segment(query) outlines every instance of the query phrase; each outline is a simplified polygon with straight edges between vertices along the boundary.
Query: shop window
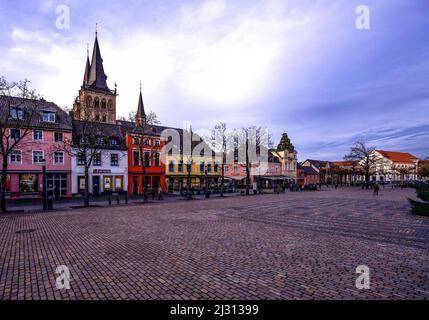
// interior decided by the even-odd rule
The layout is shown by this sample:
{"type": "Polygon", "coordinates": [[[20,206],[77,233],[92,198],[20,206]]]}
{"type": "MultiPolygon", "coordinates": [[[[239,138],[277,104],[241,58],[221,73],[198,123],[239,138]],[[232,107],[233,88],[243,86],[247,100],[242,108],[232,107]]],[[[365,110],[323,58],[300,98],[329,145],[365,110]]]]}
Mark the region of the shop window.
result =
{"type": "Polygon", "coordinates": [[[10,154],[10,164],[18,164],[22,163],[22,152],[19,150],[12,150],[10,154]]]}
{"type": "Polygon", "coordinates": [[[36,174],[20,174],[19,179],[19,192],[24,193],[38,192],[38,175],[36,174]]]}
{"type": "Polygon", "coordinates": [[[210,163],[208,164],[207,165],[207,171],[210,172],[212,171],[212,164],[210,163]]]}
{"type": "Polygon", "coordinates": [[[206,163],[202,162],[200,164],[200,172],[204,172],[205,170],[205,164],[206,163]]]}
{"type": "Polygon", "coordinates": [[[79,194],[80,192],[84,192],[85,190],[85,177],[83,176],[79,176],[78,179],[78,190],[79,194]]]}
{"type": "Polygon", "coordinates": [[[215,173],[219,172],[219,166],[220,165],[216,164],[214,166],[214,172],[217,172],[215,173]]]}
{"type": "Polygon", "coordinates": [[[112,177],[110,176],[105,176],[103,179],[103,183],[104,191],[112,191],[112,177]]]}
{"type": "Polygon", "coordinates": [[[8,173],[6,176],[6,183],[5,188],[6,192],[10,192],[11,181],[10,180],[10,176],[8,173]]]}
{"type": "Polygon", "coordinates": [[[36,141],[43,141],[43,131],[39,130],[34,130],[33,133],[33,140],[36,141]]]}
{"type": "Polygon", "coordinates": [[[116,176],[115,179],[115,191],[123,191],[123,177],[121,176],[116,176]]]}

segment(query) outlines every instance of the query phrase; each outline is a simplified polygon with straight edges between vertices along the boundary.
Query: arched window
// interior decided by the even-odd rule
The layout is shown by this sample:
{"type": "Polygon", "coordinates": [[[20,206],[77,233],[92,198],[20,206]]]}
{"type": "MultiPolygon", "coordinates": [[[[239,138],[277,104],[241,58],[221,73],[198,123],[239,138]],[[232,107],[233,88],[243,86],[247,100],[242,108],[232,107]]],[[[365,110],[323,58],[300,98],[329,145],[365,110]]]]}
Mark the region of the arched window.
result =
{"type": "Polygon", "coordinates": [[[113,109],[113,101],[110,99],[109,98],[108,105],[108,109],[111,110],[113,109]]]}
{"type": "Polygon", "coordinates": [[[101,103],[101,105],[102,109],[106,109],[106,101],[104,98],[101,103]]]}
{"type": "Polygon", "coordinates": [[[92,107],[92,98],[91,96],[87,96],[86,101],[86,105],[88,108],[92,107]]]}
{"type": "Polygon", "coordinates": [[[97,96],[94,101],[94,106],[95,108],[99,108],[100,102],[99,103],[99,99],[97,96]]]}

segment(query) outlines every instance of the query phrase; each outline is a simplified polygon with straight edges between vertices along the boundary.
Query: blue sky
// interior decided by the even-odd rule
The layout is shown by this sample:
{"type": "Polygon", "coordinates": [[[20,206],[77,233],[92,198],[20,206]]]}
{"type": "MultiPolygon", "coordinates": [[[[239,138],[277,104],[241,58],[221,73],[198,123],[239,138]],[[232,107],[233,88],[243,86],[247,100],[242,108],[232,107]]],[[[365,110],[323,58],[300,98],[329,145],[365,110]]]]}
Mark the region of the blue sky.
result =
{"type": "Polygon", "coordinates": [[[313,158],[340,160],[356,139],[362,139],[381,149],[411,152],[420,157],[429,156],[429,24],[428,18],[429,2],[424,0],[338,0],[300,1],[296,0],[248,1],[110,1],[46,0],[42,1],[2,0],[0,4],[0,74],[11,80],[30,79],[36,89],[48,99],[64,107],[71,106],[82,82],[87,44],[93,45],[95,22],[99,24],[99,39],[109,86],[118,85],[118,115],[126,115],[137,108],[139,81],[143,82],[145,108],[155,111],[164,125],[181,126],[190,120],[196,128],[211,128],[218,121],[227,122],[231,128],[250,125],[268,126],[277,142],[282,131],[288,132],[298,150],[300,159],[313,158]],[[363,4],[370,8],[370,30],[359,30],[355,27],[356,7],[363,4]],[[58,5],[67,5],[70,10],[70,28],[62,31],[56,27],[58,5]]]}

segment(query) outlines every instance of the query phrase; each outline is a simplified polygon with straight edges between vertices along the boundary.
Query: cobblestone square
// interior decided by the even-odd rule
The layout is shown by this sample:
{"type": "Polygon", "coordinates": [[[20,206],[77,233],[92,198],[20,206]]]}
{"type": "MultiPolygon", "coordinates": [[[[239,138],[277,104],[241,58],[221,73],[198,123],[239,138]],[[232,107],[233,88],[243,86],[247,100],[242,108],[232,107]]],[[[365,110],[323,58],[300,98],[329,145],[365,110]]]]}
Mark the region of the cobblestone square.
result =
{"type": "Polygon", "coordinates": [[[409,213],[408,197],[413,197],[413,189],[398,190],[382,189],[379,197],[373,196],[370,190],[346,189],[312,192],[288,192],[284,194],[188,201],[178,200],[170,202],[29,214],[0,215],[0,299],[429,299],[429,218],[416,216],[409,213]],[[61,265],[69,267],[71,279],[69,290],[57,290],[55,269],[61,265]],[[370,268],[370,289],[356,289],[355,282],[358,276],[355,268],[364,264],[370,268]]]}

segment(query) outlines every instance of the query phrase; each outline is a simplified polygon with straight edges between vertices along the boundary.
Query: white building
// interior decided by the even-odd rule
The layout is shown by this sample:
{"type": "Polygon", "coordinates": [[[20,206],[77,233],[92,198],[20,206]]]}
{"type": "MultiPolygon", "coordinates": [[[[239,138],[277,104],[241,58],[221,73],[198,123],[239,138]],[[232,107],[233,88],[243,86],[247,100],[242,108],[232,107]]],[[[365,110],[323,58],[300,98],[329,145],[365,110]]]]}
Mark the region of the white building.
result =
{"type": "MultiPolygon", "coordinates": [[[[124,134],[120,125],[101,123],[96,125],[99,136],[96,136],[98,156],[94,158],[89,169],[89,192],[93,195],[99,195],[104,193],[123,192],[127,191],[128,187],[128,152],[125,140],[124,134]]],[[[83,194],[85,187],[85,160],[77,154],[79,150],[74,149],[73,154],[77,156],[72,157],[72,195],[83,194]]],[[[83,123],[79,121],[73,121],[73,136],[74,142],[83,137],[81,127],[83,123]]]]}
{"type": "Polygon", "coordinates": [[[373,156],[381,160],[377,162],[375,173],[371,177],[371,181],[376,182],[391,182],[410,181],[418,179],[417,174],[417,170],[418,158],[408,153],[387,151],[381,150],[375,150],[373,156]]]}

